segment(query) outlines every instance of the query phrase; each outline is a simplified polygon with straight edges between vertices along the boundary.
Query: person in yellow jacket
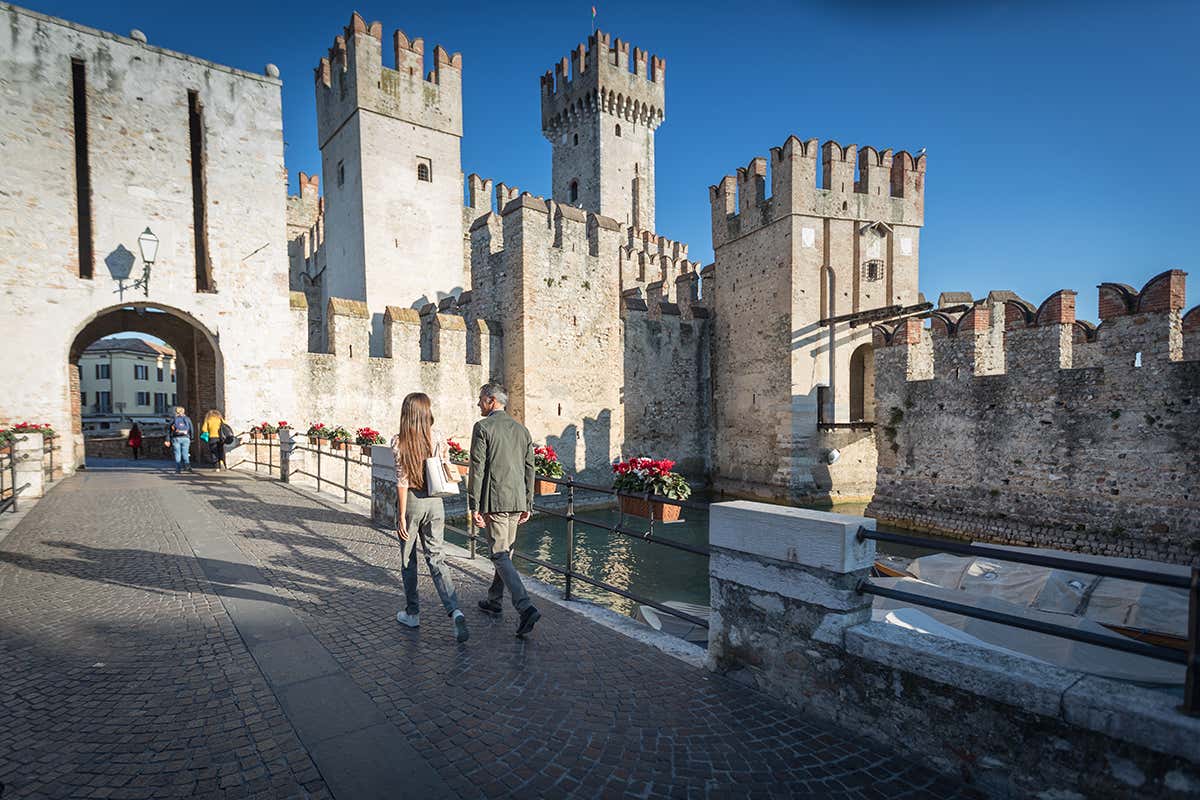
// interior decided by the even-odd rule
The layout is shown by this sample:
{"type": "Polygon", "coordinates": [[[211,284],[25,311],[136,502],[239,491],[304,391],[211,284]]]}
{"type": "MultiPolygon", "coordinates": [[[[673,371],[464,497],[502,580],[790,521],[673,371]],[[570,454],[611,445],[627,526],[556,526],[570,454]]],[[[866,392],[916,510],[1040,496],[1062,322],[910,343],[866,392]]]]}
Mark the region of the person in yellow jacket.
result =
{"type": "Polygon", "coordinates": [[[209,451],[218,470],[228,468],[225,462],[225,448],[221,429],[225,421],[219,410],[211,409],[206,415],[201,427],[200,438],[207,442],[209,451]]]}

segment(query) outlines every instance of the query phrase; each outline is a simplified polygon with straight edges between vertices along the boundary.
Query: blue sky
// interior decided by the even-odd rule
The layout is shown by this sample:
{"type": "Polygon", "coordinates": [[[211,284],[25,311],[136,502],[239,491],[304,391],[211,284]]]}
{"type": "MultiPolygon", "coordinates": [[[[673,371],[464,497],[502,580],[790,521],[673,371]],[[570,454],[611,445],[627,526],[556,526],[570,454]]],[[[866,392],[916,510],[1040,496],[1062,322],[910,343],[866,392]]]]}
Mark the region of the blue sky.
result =
{"type": "MultiPolygon", "coordinates": [[[[1200,269],[1193,240],[1200,203],[1200,106],[1194,81],[1200,70],[1195,41],[1200,25],[1200,2],[1034,2],[824,0],[820,2],[735,4],[606,2],[598,4],[600,27],[667,59],[666,120],[657,135],[657,227],[662,235],[689,242],[693,259],[712,261],[707,187],[790,135],[929,152],[920,283],[929,300],[946,290],[1011,289],[1036,304],[1058,288],[1076,288],[1080,317],[1095,319],[1096,283],[1115,280],[1139,286],[1166,268],[1190,272],[1189,307],[1200,302],[1200,269]]],[[[590,32],[590,4],[321,2],[91,2],[55,0],[25,6],[118,33],[140,27],[152,43],[252,71],[274,62],[282,71],[286,157],[294,191],[297,171],[318,172],[312,69],[355,10],[383,24],[386,42],[396,27],[427,41],[464,54],[464,169],[540,194],[550,194],[550,147],[540,134],[538,77],[590,32]]]]}

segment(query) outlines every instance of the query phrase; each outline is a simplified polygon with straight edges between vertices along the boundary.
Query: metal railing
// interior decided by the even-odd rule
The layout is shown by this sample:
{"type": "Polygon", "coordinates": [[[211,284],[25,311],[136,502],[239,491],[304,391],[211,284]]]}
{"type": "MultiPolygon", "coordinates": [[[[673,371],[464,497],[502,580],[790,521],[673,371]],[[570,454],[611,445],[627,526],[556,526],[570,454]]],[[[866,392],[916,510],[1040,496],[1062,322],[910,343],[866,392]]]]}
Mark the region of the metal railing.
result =
{"type": "Polygon", "coordinates": [[[14,451],[15,443],[26,441],[28,437],[22,436],[10,440],[7,446],[9,452],[0,456],[0,513],[11,510],[14,514],[17,510],[17,499],[20,493],[31,486],[28,482],[18,488],[16,484],[16,464],[19,459],[14,451]]]}
{"type": "Polygon", "coordinates": [[[43,436],[43,460],[44,480],[47,485],[54,480],[54,445],[57,437],[47,437],[43,436]]]}
{"type": "MultiPolygon", "coordinates": [[[[533,511],[566,520],[566,563],[563,567],[515,550],[511,556],[564,576],[564,600],[574,600],[574,582],[578,581],[707,629],[710,625],[707,620],[663,604],[649,598],[591,577],[576,570],[574,526],[576,522],[596,528],[640,540],[707,557],[711,553],[708,545],[696,545],[655,536],[653,510],[649,516],[649,530],[634,529],[619,523],[614,525],[586,516],[581,516],[575,512],[575,491],[580,490],[612,496],[618,499],[623,497],[643,501],[648,509],[654,503],[708,511],[708,504],[689,501],[674,500],[646,492],[639,494],[619,492],[610,487],[595,486],[577,481],[572,477],[558,479],[538,475],[536,480],[566,487],[566,512],[534,503],[533,511]]],[[[468,538],[471,558],[477,554],[477,542],[486,541],[477,531],[472,514],[468,513],[468,526],[467,531],[447,524],[447,529],[468,538]]]]}
{"type": "MultiPolygon", "coordinates": [[[[357,448],[362,446],[347,443],[346,450],[324,450],[318,445],[302,444],[294,440],[289,452],[307,452],[315,454],[315,473],[289,466],[287,477],[294,475],[301,475],[314,479],[319,494],[323,484],[342,490],[344,503],[348,503],[350,494],[370,501],[371,495],[349,487],[349,470],[351,463],[370,468],[371,462],[368,458],[364,459],[361,455],[351,457],[349,448],[357,448]],[[342,482],[338,483],[328,472],[322,470],[322,459],[342,462],[342,482]]],[[[251,436],[247,433],[238,434],[239,438],[250,436],[249,442],[243,442],[242,447],[250,447],[253,454],[252,458],[243,458],[241,463],[251,463],[257,473],[260,467],[266,467],[268,476],[274,476],[277,468],[281,468],[282,456],[277,462],[271,458],[271,450],[277,450],[282,446],[277,438],[268,439],[251,436]],[[260,460],[260,447],[266,449],[266,462],[260,460]]],[[[285,477],[280,473],[279,478],[285,477]]]]}
{"type": "Polygon", "coordinates": [[[343,490],[343,502],[348,503],[351,494],[369,501],[372,496],[368,493],[360,492],[349,487],[349,468],[352,463],[371,468],[371,462],[369,458],[364,460],[361,455],[351,459],[349,447],[362,447],[347,443],[345,449],[323,451],[320,446],[293,444],[292,452],[302,451],[316,454],[316,474],[298,469],[289,469],[288,475],[300,474],[315,479],[317,492],[320,493],[322,482],[343,490]],[[338,484],[322,472],[322,457],[342,462],[342,483],[338,484]]]}
{"type": "Polygon", "coordinates": [[[859,581],[856,588],[859,593],[878,596],[1022,629],[1183,665],[1186,669],[1182,713],[1200,716],[1200,567],[1192,567],[1190,576],[1167,574],[1146,570],[1015,550],[870,530],[861,526],[856,537],[861,541],[868,540],[935,549],[944,552],[981,557],[1188,590],[1189,594],[1189,610],[1186,651],[1148,643],[1120,635],[1111,636],[992,610],[878,585],[865,579],[859,581]]]}

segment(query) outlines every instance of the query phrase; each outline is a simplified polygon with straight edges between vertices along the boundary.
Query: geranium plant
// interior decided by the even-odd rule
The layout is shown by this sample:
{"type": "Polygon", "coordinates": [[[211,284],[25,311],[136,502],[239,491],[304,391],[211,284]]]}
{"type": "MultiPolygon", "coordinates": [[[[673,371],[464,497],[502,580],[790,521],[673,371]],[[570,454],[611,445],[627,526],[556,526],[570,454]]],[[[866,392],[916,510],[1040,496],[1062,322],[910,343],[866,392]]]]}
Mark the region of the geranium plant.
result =
{"type": "Polygon", "coordinates": [[[649,493],[675,500],[687,500],[691,494],[691,488],[682,476],[671,471],[675,463],[668,459],[656,460],[648,458],[635,457],[624,461],[616,461],[612,467],[614,474],[613,488],[619,492],[633,494],[649,493]]]}
{"type": "Polygon", "coordinates": [[[450,461],[455,464],[464,465],[469,462],[469,455],[465,449],[452,439],[447,439],[450,461]]]}
{"type": "Polygon", "coordinates": [[[290,431],[293,427],[286,421],[278,421],[277,424],[277,430],[281,431],[286,429],[290,431]]]}
{"type": "Polygon", "coordinates": [[[548,445],[535,447],[535,470],[537,475],[552,478],[562,478],[564,474],[563,468],[554,449],[548,445]]]}
{"type": "Polygon", "coordinates": [[[329,432],[324,423],[318,422],[312,422],[307,432],[307,436],[311,439],[316,438],[320,438],[324,439],[329,437],[329,432]]]}
{"type": "Polygon", "coordinates": [[[27,433],[41,433],[46,439],[54,438],[56,434],[51,425],[25,422],[22,422],[12,427],[12,433],[16,435],[27,433]]]}
{"type": "Polygon", "coordinates": [[[278,426],[265,421],[255,427],[264,435],[270,435],[278,433],[278,426]]]}
{"type": "Polygon", "coordinates": [[[381,433],[369,427],[363,427],[356,430],[355,441],[357,445],[367,446],[386,443],[381,433]]]}
{"type": "Polygon", "coordinates": [[[326,434],[330,440],[337,442],[348,442],[353,438],[351,433],[345,428],[341,426],[337,426],[331,430],[326,434]]]}

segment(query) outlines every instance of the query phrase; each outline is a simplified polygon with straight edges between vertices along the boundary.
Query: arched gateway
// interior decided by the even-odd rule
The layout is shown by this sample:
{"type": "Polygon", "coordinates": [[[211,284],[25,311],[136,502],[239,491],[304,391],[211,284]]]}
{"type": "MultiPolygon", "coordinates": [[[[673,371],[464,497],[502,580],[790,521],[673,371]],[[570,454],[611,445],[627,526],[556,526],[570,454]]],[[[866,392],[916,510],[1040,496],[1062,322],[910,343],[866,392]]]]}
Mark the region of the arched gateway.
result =
{"type": "Polygon", "coordinates": [[[81,398],[79,361],[84,351],[97,340],[116,333],[133,332],[149,334],[162,340],[176,352],[178,379],[176,388],[179,404],[185,406],[192,417],[198,421],[209,408],[223,408],[224,398],[223,362],[217,337],[195,318],[179,309],[158,304],[142,302],[121,304],[104,309],[90,316],[79,325],[69,350],[67,367],[72,414],[72,446],[76,463],[82,463],[84,458],[84,443],[82,431],[82,415],[84,411],[81,398]]]}

